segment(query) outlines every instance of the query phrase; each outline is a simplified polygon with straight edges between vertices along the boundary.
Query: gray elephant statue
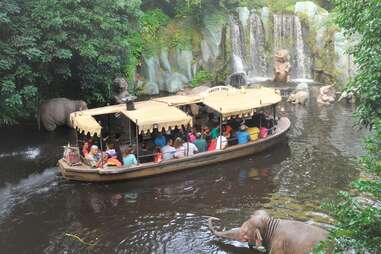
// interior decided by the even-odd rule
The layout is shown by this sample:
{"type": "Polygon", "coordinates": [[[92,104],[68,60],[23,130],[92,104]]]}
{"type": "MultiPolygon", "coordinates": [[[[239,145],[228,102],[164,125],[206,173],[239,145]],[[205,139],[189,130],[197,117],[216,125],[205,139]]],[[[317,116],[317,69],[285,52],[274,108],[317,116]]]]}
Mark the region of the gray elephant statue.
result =
{"type": "Polygon", "coordinates": [[[53,98],[44,102],[40,105],[39,110],[37,114],[37,120],[39,130],[42,125],[48,131],[53,131],[59,126],[66,125],[72,127],[70,120],[70,113],[87,109],[87,103],[81,100],[72,100],[65,98],[53,98]]]}
{"type": "Polygon", "coordinates": [[[113,81],[113,102],[116,104],[121,104],[125,102],[126,98],[130,95],[128,91],[128,82],[123,78],[115,78],[113,81]]]}
{"type": "Polygon", "coordinates": [[[256,210],[250,219],[243,223],[240,228],[227,231],[217,231],[214,227],[212,221],[218,219],[213,217],[209,218],[209,228],[217,236],[248,243],[250,247],[262,252],[268,251],[273,254],[306,254],[310,253],[314,246],[327,238],[328,232],[316,226],[303,223],[303,222],[272,218],[265,210],[256,210]]]}

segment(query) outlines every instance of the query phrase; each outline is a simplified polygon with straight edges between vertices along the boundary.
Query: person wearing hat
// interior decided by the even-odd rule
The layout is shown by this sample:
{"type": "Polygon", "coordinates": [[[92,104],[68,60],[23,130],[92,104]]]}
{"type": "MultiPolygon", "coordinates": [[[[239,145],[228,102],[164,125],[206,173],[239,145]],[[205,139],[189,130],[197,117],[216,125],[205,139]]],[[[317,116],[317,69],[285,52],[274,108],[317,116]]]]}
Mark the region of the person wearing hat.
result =
{"type": "Polygon", "coordinates": [[[205,152],[207,149],[207,143],[205,139],[203,138],[201,133],[199,132],[197,133],[196,134],[196,140],[192,143],[197,147],[198,151],[199,152],[205,152]]]}
{"type": "Polygon", "coordinates": [[[240,130],[236,132],[236,137],[238,141],[238,144],[244,144],[248,143],[249,139],[250,141],[250,136],[248,132],[247,131],[247,126],[243,124],[240,126],[240,130]]]}

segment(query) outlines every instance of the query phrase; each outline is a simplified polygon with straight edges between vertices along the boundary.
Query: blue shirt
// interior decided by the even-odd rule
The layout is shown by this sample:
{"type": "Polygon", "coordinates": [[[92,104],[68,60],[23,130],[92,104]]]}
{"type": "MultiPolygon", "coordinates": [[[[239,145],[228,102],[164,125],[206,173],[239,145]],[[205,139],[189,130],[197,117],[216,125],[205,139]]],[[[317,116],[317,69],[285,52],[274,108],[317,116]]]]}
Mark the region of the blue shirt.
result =
{"type": "Polygon", "coordinates": [[[154,139],[154,143],[155,145],[160,147],[161,148],[166,145],[166,140],[164,136],[163,135],[159,135],[154,139]]]}
{"type": "Polygon", "coordinates": [[[136,158],[134,154],[130,154],[128,155],[123,157],[123,165],[126,166],[136,165],[137,163],[137,162],[136,158]]]}
{"type": "Polygon", "coordinates": [[[237,131],[236,134],[236,136],[238,140],[238,144],[244,144],[248,143],[249,139],[250,141],[250,136],[248,132],[246,131],[237,131]]]}

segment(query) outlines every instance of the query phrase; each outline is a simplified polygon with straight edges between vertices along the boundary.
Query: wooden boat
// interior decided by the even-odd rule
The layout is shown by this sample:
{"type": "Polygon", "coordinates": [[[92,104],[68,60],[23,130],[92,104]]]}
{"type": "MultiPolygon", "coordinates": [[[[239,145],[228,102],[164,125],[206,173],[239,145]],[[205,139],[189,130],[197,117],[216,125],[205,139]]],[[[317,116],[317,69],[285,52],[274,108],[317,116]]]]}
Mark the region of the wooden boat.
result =
{"type": "MultiPolygon", "coordinates": [[[[93,168],[83,163],[79,165],[69,165],[64,159],[60,159],[58,163],[61,174],[67,179],[80,181],[101,182],[127,180],[175,172],[197,167],[215,164],[221,162],[251,155],[264,151],[276,145],[286,138],[286,134],[290,126],[289,118],[283,117],[278,119],[276,127],[271,135],[245,144],[235,145],[229,146],[222,150],[218,150],[199,153],[188,157],[163,161],[159,163],[145,163],[134,166],[126,167],[115,167],[93,168]]],[[[221,98],[221,94],[219,94],[219,99],[208,98],[202,102],[216,109],[225,117],[231,116],[230,112],[234,112],[234,115],[242,114],[246,114],[255,108],[262,106],[274,105],[281,100],[280,95],[275,96],[265,104],[263,98],[257,101],[253,100],[247,100],[246,106],[244,100],[239,104],[241,108],[233,107],[234,109],[218,108],[218,100],[224,101],[227,98],[221,98]],[[253,106],[253,103],[262,104],[253,106]]],[[[95,120],[90,117],[101,112],[122,112],[120,104],[101,109],[92,109],[78,115],[74,113],[72,121],[74,126],[79,130],[93,134],[100,133],[100,127],[95,120]]],[[[173,119],[169,125],[169,119],[154,120],[142,121],[142,116],[138,116],[139,108],[144,109],[144,115],[154,115],[144,105],[137,104],[137,112],[124,112],[131,119],[133,119],[132,114],[136,119],[137,126],[147,130],[152,129],[152,125],[167,128],[174,124],[191,123],[192,119],[188,116],[176,115],[174,110],[172,117],[177,119],[173,119]]],[[[189,104],[183,102],[185,98],[181,98],[174,96],[173,98],[165,97],[158,100],[164,102],[171,107],[176,107],[169,104],[176,102],[182,105],[189,104]]],[[[192,103],[201,100],[191,97],[192,103]]],[[[154,102],[154,110],[157,110],[157,106],[154,102]]],[[[223,91],[224,95],[228,97],[225,93],[227,91],[223,91]]],[[[259,90],[254,93],[259,93],[259,90]]],[[[234,93],[239,93],[235,90],[234,93]]]]}

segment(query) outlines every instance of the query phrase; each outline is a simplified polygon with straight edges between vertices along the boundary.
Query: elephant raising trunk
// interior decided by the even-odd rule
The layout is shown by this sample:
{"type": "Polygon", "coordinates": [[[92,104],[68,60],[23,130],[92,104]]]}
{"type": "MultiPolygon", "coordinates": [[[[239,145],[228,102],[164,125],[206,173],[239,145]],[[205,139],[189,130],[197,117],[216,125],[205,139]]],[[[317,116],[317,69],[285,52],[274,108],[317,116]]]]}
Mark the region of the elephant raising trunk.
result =
{"type": "MultiPolygon", "coordinates": [[[[226,231],[220,231],[216,230],[213,224],[213,221],[220,221],[220,219],[215,217],[209,217],[208,220],[208,226],[212,233],[217,236],[223,238],[225,238],[238,241],[242,241],[242,239],[240,237],[240,228],[237,228],[226,231]]],[[[264,247],[262,246],[256,246],[250,243],[249,242],[249,247],[253,249],[255,249],[261,252],[265,252],[266,251],[264,247]]]]}
{"type": "Polygon", "coordinates": [[[244,242],[248,242],[249,246],[254,246],[257,250],[262,251],[269,250],[273,254],[308,254],[318,242],[325,240],[328,234],[327,231],[315,226],[306,224],[302,222],[272,218],[265,210],[257,210],[251,217],[250,219],[243,223],[241,227],[237,230],[224,231],[220,232],[215,230],[211,222],[217,218],[209,218],[209,227],[214,234],[218,236],[240,241],[244,242]]]}

